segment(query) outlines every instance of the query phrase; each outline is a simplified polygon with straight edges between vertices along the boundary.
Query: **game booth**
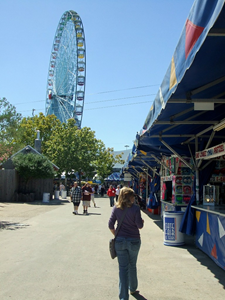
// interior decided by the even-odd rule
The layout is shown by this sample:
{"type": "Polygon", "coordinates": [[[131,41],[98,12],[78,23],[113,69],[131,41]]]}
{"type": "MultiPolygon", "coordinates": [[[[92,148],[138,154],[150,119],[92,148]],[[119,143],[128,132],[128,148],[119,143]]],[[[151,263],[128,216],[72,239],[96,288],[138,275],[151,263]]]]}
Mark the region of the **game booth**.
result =
{"type": "Polygon", "coordinates": [[[225,269],[225,143],[221,144],[196,153],[196,161],[206,160],[205,161],[212,165],[210,176],[205,185],[202,186],[201,201],[199,205],[192,205],[191,207],[195,210],[196,224],[196,245],[213,259],[221,268],[225,269]]]}
{"type": "MultiPolygon", "coordinates": [[[[167,71],[142,128],[136,137],[133,153],[133,158],[126,167],[129,172],[143,172],[143,168],[147,167],[146,171],[151,173],[152,179],[157,175],[160,179],[160,191],[161,213],[170,212],[182,216],[180,221],[179,232],[190,235],[196,235],[196,245],[213,259],[221,268],[225,269],[225,207],[224,198],[225,168],[223,159],[224,155],[225,127],[225,59],[224,52],[220,50],[225,48],[225,0],[195,0],[185,24],[180,39],[173,55],[167,71]]],[[[169,231],[173,231],[174,223],[168,221],[169,231]]],[[[154,187],[151,185],[147,195],[148,199],[154,187]]]]}

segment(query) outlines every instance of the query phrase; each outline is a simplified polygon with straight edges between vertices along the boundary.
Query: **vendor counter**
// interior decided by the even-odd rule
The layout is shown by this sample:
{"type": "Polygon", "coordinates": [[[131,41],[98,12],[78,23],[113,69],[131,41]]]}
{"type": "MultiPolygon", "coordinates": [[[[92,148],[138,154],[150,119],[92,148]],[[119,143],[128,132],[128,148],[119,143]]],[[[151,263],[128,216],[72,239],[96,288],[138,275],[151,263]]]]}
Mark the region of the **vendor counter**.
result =
{"type": "Polygon", "coordinates": [[[195,210],[196,230],[196,246],[204,252],[218,265],[225,270],[225,206],[215,206],[200,205],[196,206],[190,206],[195,210]]]}
{"type": "Polygon", "coordinates": [[[179,211],[185,212],[186,209],[188,204],[180,204],[172,203],[171,201],[161,200],[161,219],[163,216],[163,212],[166,211],[177,212],[181,212],[179,211]]]}

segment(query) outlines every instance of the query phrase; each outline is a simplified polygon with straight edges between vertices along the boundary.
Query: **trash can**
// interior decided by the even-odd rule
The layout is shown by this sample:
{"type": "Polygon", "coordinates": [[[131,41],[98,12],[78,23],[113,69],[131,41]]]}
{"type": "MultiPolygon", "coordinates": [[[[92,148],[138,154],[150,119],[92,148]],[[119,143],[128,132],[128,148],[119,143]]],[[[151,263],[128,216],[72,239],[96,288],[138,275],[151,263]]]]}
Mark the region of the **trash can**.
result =
{"type": "Polygon", "coordinates": [[[67,191],[62,190],[61,193],[61,197],[62,199],[66,199],[67,197],[67,191]]]}
{"type": "Polygon", "coordinates": [[[178,211],[164,211],[163,214],[163,219],[164,239],[164,245],[171,246],[180,246],[184,245],[184,233],[181,233],[179,230],[182,218],[183,218],[184,212],[178,211]]]}
{"type": "Polygon", "coordinates": [[[50,198],[50,193],[43,193],[43,202],[49,202],[50,198]]]}
{"type": "Polygon", "coordinates": [[[59,199],[59,191],[55,190],[54,193],[54,199],[59,199]]]}

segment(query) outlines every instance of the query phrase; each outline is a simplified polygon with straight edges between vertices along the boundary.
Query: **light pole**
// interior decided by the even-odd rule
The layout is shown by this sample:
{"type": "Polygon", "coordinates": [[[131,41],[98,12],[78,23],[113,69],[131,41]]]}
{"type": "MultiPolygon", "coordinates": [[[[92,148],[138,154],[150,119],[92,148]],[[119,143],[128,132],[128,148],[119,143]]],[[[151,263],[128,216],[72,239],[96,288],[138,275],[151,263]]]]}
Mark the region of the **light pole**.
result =
{"type": "Polygon", "coordinates": [[[128,147],[129,149],[129,145],[125,145],[124,147],[126,148],[126,151],[128,147]]]}

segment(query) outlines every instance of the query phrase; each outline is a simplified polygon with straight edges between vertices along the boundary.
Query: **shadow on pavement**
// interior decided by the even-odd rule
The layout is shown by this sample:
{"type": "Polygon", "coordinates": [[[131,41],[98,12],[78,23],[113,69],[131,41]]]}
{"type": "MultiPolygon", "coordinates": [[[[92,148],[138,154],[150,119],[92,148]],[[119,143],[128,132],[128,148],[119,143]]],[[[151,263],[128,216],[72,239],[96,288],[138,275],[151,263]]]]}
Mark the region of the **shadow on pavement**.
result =
{"type": "Polygon", "coordinates": [[[10,202],[6,202],[2,201],[1,200],[0,207],[5,208],[7,204],[8,205],[12,205],[11,204],[15,205],[19,204],[22,205],[20,204],[37,205],[43,205],[47,206],[52,205],[63,205],[70,202],[69,200],[65,199],[61,200],[63,199],[53,199],[48,202],[44,202],[41,200],[34,201],[30,202],[12,202],[14,201],[10,202]]]}
{"type": "Polygon", "coordinates": [[[18,223],[12,222],[0,221],[0,230],[15,230],[25,228],[29,226],[31,225],[18,223]]]}
{"type": "Polygon", "coordinates": [[[187,249],[190,254],[195,257],[198,262],[202,265],[206,267],[210,271],[223,287],[225,290],[225,271],[220,267],[207,255],[199,249],[195,247],[193,248],[191,248],[191,247],[187,249]]]}
{"type": "Polygon", "coordinates": [[[139,293],[139,292],[138,290],[135,294],[131,295],[133,297],[138,300],[149,300],[143,296],[139,293]]]}
{"type": "Polygon", "coordinates": [[[151,213],[147,210],[140,210],[147,215],[147,216],[153,220],[154,220],[154,222],[162,231],[163,229],[163,221],[160,215],[155,215],[151,213]]]}
{"type": "Polygon", "coordinates": [[[57,199],[53,200],[55,199],[51,200],[48,202],[38,201],[30,202],[26,202],[26,204],[33,205],[42,205],[46,206],[57,205],[63,205],[70,202],[71,201],[64,199],[66,200],[57,199]]]}
{"type": "MultiPolygon", "coordinates": [[[[207,255],[198,248],[196,247],[195,242],[195,236],[185,235],[184,236],[184,240],[185,244],[184,246],[180,246],[180,248],[186,249],[192,256],[194,256],[199,263],[204,266],[213,273],[215,278],[217,278],[220,284],[223,285],[223,286],[225,290],[225,274],[224,270],[220,267],[207,255]]],[[[149,216],[148,217],[152,219],[157,226],[162,230],[163,230],[163,221],[160,215],[155,215],[146,210],[142,212],[149,216]]],[[[164,246],[167,247],[172,247],[170,246],[164,246]]],[[[135,298],[138,299],[143,299],[141,298],[135,298]]]]}
{"type": "Polygon", "coordinates": [[[101,213],[89,213],[88,211],[88,215],[87,215],[80,213],[75,216],[86,216],[84,217],[91,215],[101,215],[101,213]]]}

